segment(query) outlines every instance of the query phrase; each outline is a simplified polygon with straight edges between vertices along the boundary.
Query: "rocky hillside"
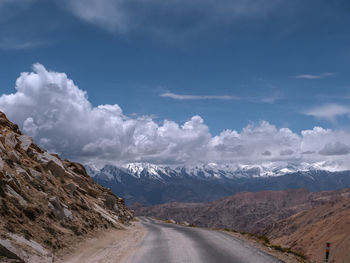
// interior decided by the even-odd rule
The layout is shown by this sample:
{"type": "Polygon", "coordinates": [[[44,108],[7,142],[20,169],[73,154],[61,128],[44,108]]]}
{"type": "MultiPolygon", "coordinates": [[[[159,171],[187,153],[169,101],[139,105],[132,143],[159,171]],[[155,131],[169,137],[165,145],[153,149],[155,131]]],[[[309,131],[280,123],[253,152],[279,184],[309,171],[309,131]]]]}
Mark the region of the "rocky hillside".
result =
{"type": "Polygon", "coordinates": [[[65,160],[61,160],[59,156],[51,154],[35,145],[30,137],[24,135],[19,131],[18,126],[10,122],[3,113],[0,113],[0,259],[11,258],[15,259],[19,262],[52,262],[54,255],[58,255],[72,244],[92,235],[98,231],[110,228],[122,228],[124,224],[128,224],[133,218],[133,213],[124,205],[124,200],[116,196],[109,190],[93,182],[82,165],[65,160]]]}
{"type": "Polygon", "coordinates": [[[326,242],[332,242],[332,262],[350,262],[350,189],[313,193],[303,189],[298,190],[274,191],[268,191],[253,193],[247,192],[238,194],[210,203],[174,203],[145,207],[139,204],[133,206],[138,215],[154,216],[163,219],[170,219],[200,226],[218,228],[229,228],[244,232],[255,233],[261,235],[267,235],[273,244],[278,244],[304,254],[313,262],[322,262],[326,242]]]}

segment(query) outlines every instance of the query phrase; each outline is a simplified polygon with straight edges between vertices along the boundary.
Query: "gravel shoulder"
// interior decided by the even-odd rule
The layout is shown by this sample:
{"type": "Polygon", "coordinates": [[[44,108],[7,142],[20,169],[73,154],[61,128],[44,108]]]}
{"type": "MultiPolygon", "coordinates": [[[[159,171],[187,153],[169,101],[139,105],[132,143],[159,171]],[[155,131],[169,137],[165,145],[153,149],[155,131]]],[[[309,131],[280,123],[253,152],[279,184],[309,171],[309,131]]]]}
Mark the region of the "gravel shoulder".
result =
{"type": "Polygon", "coordinates": [[[67,263],[116,263],[114,262],[123,263],[132,254],[137,250],[139,245],[146,235],[146,231],[139,222],[133,222],[131,225],[121,230],[107,230],[95,237],[91,238],[80,244],[77,247],[73,248],[73,252],[67,255],[56,258],[54,262],[67,263]]]}
{"type": "Polygon", "coordinates": [[[251,245],[280,260],[284,262],[285,263],[307,263],[308,261],[302,259],[292,254],[279,251],[273,249],[267,246],[260,241],[256,238],[252,236],[247,235],[243,235],[239,233],[230,232],[219,230],[217,230],[223,232],[236,237],[247,242],[251,245]]]}

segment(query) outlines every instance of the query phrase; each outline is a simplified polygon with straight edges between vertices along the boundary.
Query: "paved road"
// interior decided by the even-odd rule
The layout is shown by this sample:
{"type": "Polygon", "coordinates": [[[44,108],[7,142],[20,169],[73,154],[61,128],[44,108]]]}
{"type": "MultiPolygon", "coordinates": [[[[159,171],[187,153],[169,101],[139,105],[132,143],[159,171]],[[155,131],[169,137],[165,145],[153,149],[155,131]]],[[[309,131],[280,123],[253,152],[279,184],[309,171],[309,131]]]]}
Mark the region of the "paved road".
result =
{"type": "Polygon", "coordinates": [[[280,261],[237,238],[225,233],[203,229],[179,226],[171,224],[161,223],[155,220],[149,218],[141,217],[140,220],[143,226],[147,229],[148,233],[143,241],[139,250],[129,259],[128,263],[276,263],[280,261]]]}

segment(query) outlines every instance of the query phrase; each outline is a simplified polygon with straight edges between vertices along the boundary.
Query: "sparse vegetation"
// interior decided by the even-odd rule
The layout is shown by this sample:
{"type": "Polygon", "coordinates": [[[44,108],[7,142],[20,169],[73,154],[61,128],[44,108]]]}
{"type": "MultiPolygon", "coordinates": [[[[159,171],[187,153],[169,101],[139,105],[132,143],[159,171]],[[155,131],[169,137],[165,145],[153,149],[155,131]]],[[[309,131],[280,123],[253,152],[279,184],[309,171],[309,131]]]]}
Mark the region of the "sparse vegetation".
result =
{"type": "Polygon", "coordinates": [[[289,248],[285,248],[280,246],[281,245],[271,245],[268,247],[270,247],[278,251],[284,252],[285,253],[289,253],[294,255],[304,260],[308,259],[307,258],[305,255],[299,252],[297,252],[289,248]]]}
{"type": "Polygon", "coordinates": [[[270,244],[270,241],[268,237],[264,235],[256,235],[257,238],[262,241],[266,244],[270,244]]]}

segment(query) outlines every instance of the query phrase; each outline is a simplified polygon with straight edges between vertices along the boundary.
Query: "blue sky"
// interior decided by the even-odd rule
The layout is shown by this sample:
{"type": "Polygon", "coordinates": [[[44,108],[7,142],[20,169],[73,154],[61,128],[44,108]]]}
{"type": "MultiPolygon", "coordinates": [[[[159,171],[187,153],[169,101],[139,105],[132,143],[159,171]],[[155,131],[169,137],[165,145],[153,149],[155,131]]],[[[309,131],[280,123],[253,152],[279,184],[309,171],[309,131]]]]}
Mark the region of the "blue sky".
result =
{"type": "Polygon", "coordinates": [[[38,0],[5,0],[0,3],[0,80],[1,94],[15,93],[15,82],[21,72],[30,72],[33,64],[39,62],[49,70],[66,73],[80,89],[87,91],[89,101],[95,106],[106,104],[118,104],[126,116],[151,116],[154,122],[161,124],[166,118],[182,125],[196,114],[202,117],[212,136],[218,135],[225,129],[241,131],[247,125],[265,120],[279,128],[288,128],[299,135],[302,130],[312,129],[316,126],[345,131],[349,129],[350,69],[350,36],[349,1],[334,0],[293,1],[279,0],[197,0],[189,2],[184,0],[170,0],[166,2],[155,0],[147,2],[140,0],[125,1],[119,0],[68,0],[60,1],[38,0]]]}

